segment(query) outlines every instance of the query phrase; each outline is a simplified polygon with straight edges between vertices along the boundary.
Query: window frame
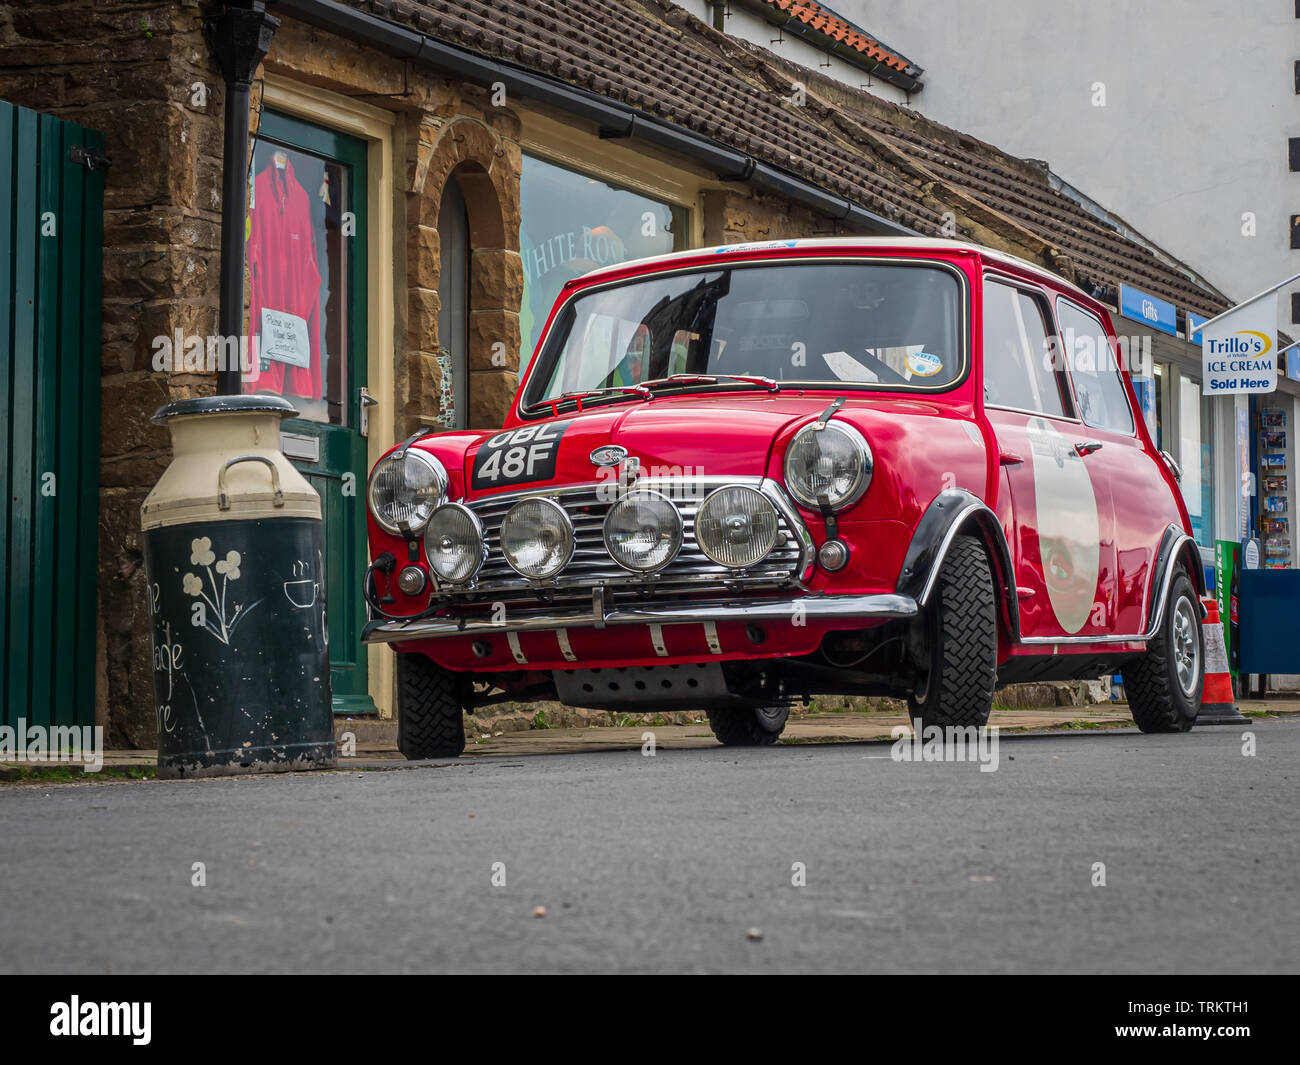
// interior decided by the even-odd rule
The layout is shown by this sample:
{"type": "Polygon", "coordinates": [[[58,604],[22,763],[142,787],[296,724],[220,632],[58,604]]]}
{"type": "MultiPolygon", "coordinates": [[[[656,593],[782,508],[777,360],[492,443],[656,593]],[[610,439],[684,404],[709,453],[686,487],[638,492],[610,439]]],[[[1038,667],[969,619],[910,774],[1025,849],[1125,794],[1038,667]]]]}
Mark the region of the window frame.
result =
{"type": "MultiPolygon", "coordinates": [[[[943,269],[954,277],[958,286],[958,321],[957,336],[960,344],[961,370],[951,381],[943,386],[887,389],[867,382],[783,381],[781,386],[808,392],[834,391],[889,392],[910,396],[934,396],[952,393],[970,381],[973,370],[973,294],[969,276],[954,261],[935,258],[872,254],[858,255],[836,253],[793,255],[757,258],[722,258],[715,263],[705,264],[697,262],[671,270],[650,270],[615,279],[577,287],[553,307],[548,321],[537,342],[537,358],[532,359],[517,392],[514,409],[521,422],[552,416],[552,404],[559,401],[532,398],[536,369],[550,342],[552,332],[574,301],[593,292],[641,282],[649,278],[695,273],[703,274],[723,269],[758,268],[806,264],[823,265],[901,265],[943,269]]],[[[616,401],[618,397],[594,397],[583,400],[583,409],[616,401]]],[[[737,386],[729,385],[723,380],[706,388],[710,391],[737,391],[737,386]]]]}
{"type": "MultiPolygon", "coordinates": [[[[370,306],[369,235],[371,205],[369,197],[371,160],[365,140],[356,133],[340,129],[317,118],[304,116],[275,102],[267,102],[250,145],[250,179],[259,145],[276,145],[349,168],[348,206],[358,220],[359,233],[348,240],[346,262],[340,281],[344,285],[342,317],[345,341],[341,352],[340,421],[321,420],[300,415],[290,420],[289,424],[331,426],[359,431],[361,420],[361,390],[369,385],[370,306]]],[[[242,291],[246,293],[251,284],[248,263],[248,250],[244,251],[242,291]]],[[[322,399],[328,404],[327,365],[321,365],[322,399]]],[[[250,308],[248,298],[242,297],[241,319],[248,319],[250,308]]],[[[248,334],[255,332],[255,322],[247,321],[248,334]]]]}
{"type": "Polygon", "coordinates": [[[984,389],[987,378],[987,362],[984,349],[985,289],[990,282],[997,283],[1026,295],[1036,302],[1048,328],[1050,336],[1054,336],[1059,346],[1061,339],[1054,310],[1054,302],[1043,287],[1013,275],[993,270],[984,270],[981,280],[981,377],[977,391],[983,407],[1031,415],[1084,426],[1078,414],[1072,383],[1063,369],[1053,369],[1061,395],[1063,408],[1068,408],[1063,415],[989,401],[984,396],[984,389]]]}
{"type": "Polygon", "coordinates": [[[1110,357],[1116,363],[1113,370],[1119,383],[1130,418],[1130,428],[1125,430],[1109,426],[1092,424],[1082,415],[1074,379],[1074,373],[1067,356],[1065,372],[1071,389],[1072,402],[1080,423],[1089,428],[1127,438],[1137,438],[1137,425],[1141,416],[1136,407],[1131,387],[1127,387],[1116,356],[1117,344],[1114,334],[1105,330],[1105,323],[1102,316],[1088,309],[1078,301],[1064,294],[1057,294],[1053,304],[1058,341],[1063,345],[1064,339],[1057,310],[1060,304],[1064,303],[1081,313],[1095,320],[1103,329],[1103,334],[1106,338],[1110,357]]]}

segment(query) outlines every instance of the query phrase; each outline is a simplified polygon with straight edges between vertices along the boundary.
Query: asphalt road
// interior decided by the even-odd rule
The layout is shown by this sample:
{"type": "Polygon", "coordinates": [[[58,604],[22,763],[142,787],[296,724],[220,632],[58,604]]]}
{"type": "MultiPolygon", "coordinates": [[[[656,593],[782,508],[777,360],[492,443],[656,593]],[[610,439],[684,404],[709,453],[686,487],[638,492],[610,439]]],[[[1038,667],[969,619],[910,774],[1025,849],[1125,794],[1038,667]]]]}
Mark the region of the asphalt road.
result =
{"type": "Polygon", "coordinates": [[[1252,722],[1258,754],[1245,757],[1239,728],[1204,728],[1183,736],[1145,737],[1129,730],[1002,737],[998,771],[982,774],[974,764],[896,764],[886,744],[837,744],[740,751],[716,749],[477,758],[443,766],[182,782],[0,788],[0,970],[11,972],[822,971],[915,972],[1295,972],[1300,966],[1300,926],[1294,901],[1300,870],[1300,721],[1252,722]],[[205,864],[206,886],[192,886],[192,864],[205,864]],[[796,861],[806,865],[806,886],[791,885],[796,861]],[[496,862],[505,863],[505,886],[491,886],[496,862]],[[1106,886],[1093,886],[1095,862],[1105,863],[1106,886]]]}

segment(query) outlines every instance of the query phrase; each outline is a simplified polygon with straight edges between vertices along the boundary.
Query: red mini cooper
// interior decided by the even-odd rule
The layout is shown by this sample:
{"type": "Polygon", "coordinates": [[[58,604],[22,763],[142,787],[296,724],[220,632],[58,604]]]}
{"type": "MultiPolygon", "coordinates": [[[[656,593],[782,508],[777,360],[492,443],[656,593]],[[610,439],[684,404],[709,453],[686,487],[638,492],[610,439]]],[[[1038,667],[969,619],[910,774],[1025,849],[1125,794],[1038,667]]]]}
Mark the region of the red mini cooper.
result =
{"type": "Polygon", "coordinates": [[[770,745],[782,732],[791,702],[818,694],[902,695],[925,725],[983,726],[999,684],[1123,674],[1134,718],[1144,732],[1188,730],[1201,702],[1203,572],[1172,464],[1150,441],[1105,307],[1049,271],[980,247],[944,240],[864,238],[780,241],[695,251],[603,268],[568,283],[558,298],[502,430],[416,434],[379,461],[368,484],[372,562],[364,578],[372,616],[363,638],[398,651],[399,747],[408,758],[457,756],[464,748],[463,712],[491,702],[536,698],[631,713],[702,707],[723,744],[770,745]]]}

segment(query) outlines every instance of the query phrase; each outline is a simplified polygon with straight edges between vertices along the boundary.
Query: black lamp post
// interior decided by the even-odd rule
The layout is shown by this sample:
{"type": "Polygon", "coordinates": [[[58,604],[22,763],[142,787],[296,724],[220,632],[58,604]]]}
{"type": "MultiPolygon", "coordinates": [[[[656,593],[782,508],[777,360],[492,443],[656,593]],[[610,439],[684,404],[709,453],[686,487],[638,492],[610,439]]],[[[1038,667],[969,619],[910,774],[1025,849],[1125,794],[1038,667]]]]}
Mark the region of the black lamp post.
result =
{"type": "Polygon", "coordinates": [[[266,11],[266,0],[231,0],[203,20],[203,34],[222,71],[225,82],[221,258],[220,281],[219,330],[227,356],[226,367],[218,369],[218,394],[231,395],[241,392],[241,374],[237,353],[232,362],[231,351],[239,352],[238,338],[243,331],[243,282],[245,247],[245,223],[248,207],[248,159],[250,92],[254,74],[268,51],[274,33],[281,21],[266,11]]]}

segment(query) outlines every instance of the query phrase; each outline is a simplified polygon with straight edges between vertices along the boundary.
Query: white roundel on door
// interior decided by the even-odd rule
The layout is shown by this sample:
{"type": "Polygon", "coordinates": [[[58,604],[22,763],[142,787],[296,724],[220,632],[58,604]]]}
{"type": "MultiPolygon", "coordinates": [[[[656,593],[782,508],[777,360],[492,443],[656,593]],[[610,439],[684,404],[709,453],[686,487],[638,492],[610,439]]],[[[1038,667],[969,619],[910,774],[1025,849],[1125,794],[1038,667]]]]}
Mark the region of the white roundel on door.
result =
{"type": "Polygon", "coordinates": [[[1031,418],[1026,427],[1032,454],[1032,467],[1037,514],[1032,517],[1037,527],[1045,582],[1050,605],[1064,633],[1076,634],[1086,623],[1093,608],[1100,564],[1100,529],[1096,497],[1088,468],[1069,440],[1042,418],[1031,418]]]}

